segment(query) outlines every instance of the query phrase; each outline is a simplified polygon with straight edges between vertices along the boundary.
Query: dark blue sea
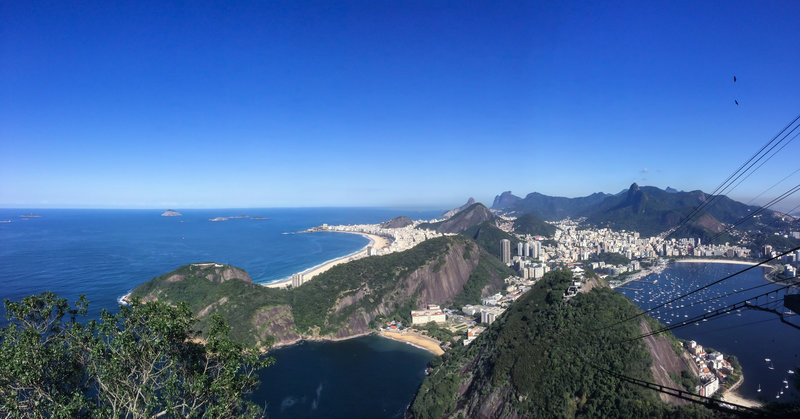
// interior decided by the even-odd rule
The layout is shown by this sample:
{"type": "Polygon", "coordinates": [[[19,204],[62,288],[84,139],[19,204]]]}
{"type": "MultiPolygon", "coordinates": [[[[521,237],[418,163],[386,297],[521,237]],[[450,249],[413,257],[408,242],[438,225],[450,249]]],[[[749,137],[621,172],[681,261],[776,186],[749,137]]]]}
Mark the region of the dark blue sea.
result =
{"type": "MultiPolygon", "coordinates": [[[[795,382],[800,378],[800,330],[785,324],[775,314],[751,309],[742,309],[710,320],[694,322],[687,326],[674,329],[673,333],[679,338],[693,340],[705,347],[711,347],[725,354],[735,355],[742,366],[745,379],[738,391],[743,397],[768,402],[784,402],[800,399],[795,382]]],[[[764,268],[757,267],[653,312],[650,314],[666,325],[675,325],[699,315],[746,300],[783,311],[782,299],[766,296],[756,300],[756,296],[782,287],[764,280],[764,268]],[[735,291],[739,293],[721,297],[735,291]]],[[[705,263],[675,263],[659,274],[654,274],[617,289],[644,309],[648,309],[748,267],[744,265],[705,263]]],[[[793,323],[800,325],[800,316],[795,315],[785,318],[793,323]]]]}
{"type": "MultiPolygon", "coordinates": [[[[0,209],[0,227],[0,298],[16,300],[47,290],[72,300],[85,293],[90,301],[90,316],[96,316],[100,309],[117,310],[117,299],[141,283],[188,263],[208,261],[230,264],[246,269],[255,282],[269,283],[333,258],[346,255],[366,245],[366,239],[356,235],[331,233],[291,234],[321,224],[378,223],[402,214],[419,220],[439,216],[442,211],[417,211],[405,209],[345,208],[321,208],[317,209],[265,209],[181,210],[183,217],[160,217],[162,210],[60,210],[0,209]],[[210,223],[209,218],[243,215],[268,219],[242,218],[210,223]],[[31,212],[41,216],[37,218],[20,217],[31,212]]],[[[409,345],[376,337],[365,337],[342,342],[301,344],[273,351],[278,363],[261,373],[262,384],[254,399],[266,404],[270,417],[399,417],[423,379],[423,369],[432,355],[409,345]]],[[[800,365],[800,331],[778,322],[773,314],[747,310],[675,330],[676,335],[736,356],[744,367],[745,381],[740,391],[743,396],[771,401],[799,400],[800,396],[791,384],[786,389],[783,380],[797,379],[786,372],[800,365]]],[[[620,290],[644,308],[689,289],[744,268],[739,265],[715,264],[676,264],[661,273],[628,285],[635,289],[620,290]]],[[[733,296],[703,306],[673,307],[660,313],[663,322],[669,323],[711,307],[718,307],[776,287],[768,284],[754,291],[733,296]]],[[[734,290],[765,284],[761,269],[755,269],[699,296],[694,301],[734,290]]]]}
{"type": "Polygon", "coordinates": [[[267,283],[282,279],[325,261],[351,253],[365,246],[368,240],[358,235],[333,233],[291,234],[321,224],[347,224],[378,223],[400,215],[405,215],[415,219],[430,218],[441,215],[441,211],[423,211],[385,208],[316,208],[312,209],[258,209],[180,210],[182,217],[161,217],[162,210],[104,210],[0,209],[0,221],[0,298],[16,300],[43,291],[51,291],[72,301],[82,294],[87,295],[93,314],[103,308],[114,310],[118,298],[143,282],[189,263],[209,261],[232,265],[245,269],[256,283],[267,283]],[[210,218],[239,215],[268,219],[237,218],[211,223],[210,218]],[[30,213],[41,216],[37,218],[21,218],[30,213]]]}
{"type": "MultiPolygon", "coordinates": [[[[98,210],[0,209],[0,225],[0,298],[14,300],[45,291],[51,291],[72,301],[84,293],[90,301],[90,316],[96,317],[101,309],[117,310],[118,298],[145,281],[188,263],[210,261],[234,265],[246,269],[255,282],[267,283],[281,279],[325,261],[351,253],[363,247],[368,240],[358,235],[331,233],[291,234],[322,224],[349,224],[378,223],[403,214],[414,219],[427,219],[442,215],[442,211],[421,211],[405,209],[347,208],[318,208],[314,209],[264,209],[180,210],[182,217],[161,217],[161,210],[98,210]],[[237,218],[213,223],[208,219],[240,215],[267,219],[237,218]],[[32,213],[41,217],[27,218],[21,216],[32,213]]],[[[266,404],[269,417],[401,417],[424,377],[424,369],[432,355],[416,347],[374,336],[369,336],[340,342],[304,343],[275,350],[272,354],[278,362],[260,373],[263,382],[253,398],[258,404],[266,404]]]]}

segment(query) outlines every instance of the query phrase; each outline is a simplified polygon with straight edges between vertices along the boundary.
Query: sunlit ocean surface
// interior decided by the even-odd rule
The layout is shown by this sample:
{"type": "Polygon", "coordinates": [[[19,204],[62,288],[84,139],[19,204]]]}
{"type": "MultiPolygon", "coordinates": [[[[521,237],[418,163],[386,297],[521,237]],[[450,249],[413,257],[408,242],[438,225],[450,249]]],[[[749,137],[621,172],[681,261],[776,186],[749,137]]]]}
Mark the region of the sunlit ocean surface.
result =
{"type": "Polygon", "coordinates": [[[0,221],[0,298],[16,300],[44,291],[51,291],[72,301],[82,294],[88,295],[91,313],[97,314],[101,308],[115,310],[118,298],[143,282],[189,263],[209,261],[232,265],[245,269],[255,282],[266,283],[282,279],[327,260],[346,255],[363,247],[368,240],[358,235],[333,233],[291,234],[323,223],[334,224],[378,223],[400,215],[418,219],[439,216],[441,211],[416,211],[404,209],[348,208],[317,208],[313,209],[262,209],[180,210],[182,217],[161,217],[162,210],[62,210],[0,209],[0,221]],[[243,218],[211,223],[210,218],[239,215],[268,218],[264,219],[243,218]],[[20,217],[31,213],[42,216],[38,218],[20,217]]]}

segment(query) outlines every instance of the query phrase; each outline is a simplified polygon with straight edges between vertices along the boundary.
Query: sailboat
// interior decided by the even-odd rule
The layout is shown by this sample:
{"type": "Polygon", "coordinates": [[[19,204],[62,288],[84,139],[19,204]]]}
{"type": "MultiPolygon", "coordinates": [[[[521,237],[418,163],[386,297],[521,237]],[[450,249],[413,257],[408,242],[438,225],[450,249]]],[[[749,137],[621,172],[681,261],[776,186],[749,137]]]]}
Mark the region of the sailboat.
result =
{"type": "Polygon", "coordinates": [[[759,383],[758,387],[757,392],[761,392],[761,388],[759,383]]]}
{"type": "Polygon", "coordinates": [[[770,364],[768,368],[771,370],[774,370],[774,366],[772,362],[770,362],[770,364]]]}

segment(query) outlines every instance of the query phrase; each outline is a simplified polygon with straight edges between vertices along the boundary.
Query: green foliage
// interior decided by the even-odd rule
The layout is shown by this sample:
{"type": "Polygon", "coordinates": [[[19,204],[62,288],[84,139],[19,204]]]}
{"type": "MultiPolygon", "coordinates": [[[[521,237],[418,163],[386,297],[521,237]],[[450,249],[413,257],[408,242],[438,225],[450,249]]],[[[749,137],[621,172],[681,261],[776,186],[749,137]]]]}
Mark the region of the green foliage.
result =
{"type": "Polygon", "coordinates": [[[488,285],[493,277],[503,279],[515,273],[499,260],[484,253],[480,253],[478,265],[472,272],[463,287],[463,291],[457,295],[452,302],[452,306],[459,308],[469,304],[479,304],[482,296],[482,290],[488,285]]]}
{"type": "Polygon", "coordinates": [[[88,304],[83,296],[72,309],[66,301],[49,292],[15,302],[5,301],[9,324],[0,331],[0,413],[11,416],[64,417],[146,417],[166,415],[170,417],[257,417],[263,412],[243,398],[257,386],[255,371],[270,364],[272,358],[261,358],[258,348],[248,348],[229,339],[230,329],[218,315],[212,319],[206,346],[192,341],[196,336],[192,329],[194,321],[188,305],[171,306],[157,301],[142,305],[137,298],[114,315],[104,311],[100,319],[81,323],[77,318],[85,315],[88,304]]]}
{"type": "Polygon", "coordinates": [[[607,288],[597,288],[588,293],[582,293],[565,303],[560,296],[571,279],[570,271],[561,270],[550,272],[470,345],[455,348],[443,356],[441,365],[436,366],[423,383],[410,408],[415,418],[433,418],[445,415],[475,415],[478,409],[491,401],[495,405],[490,416],[561,417],[653,417],[678,414],[708,416],[708,410],[677,411],[661,403],[654,392],[625,384],[597,369],[596,364],[628,376],[652,381],[649,370],[651,358],[640,340],[618,343],[642,333],[634,322],[611,328],[597,328],[598,325],[615,323],[619,319],[641,312],[636,306],[623,296],[607,288]],[[467,391],[461,395],[458,391],[459,387],[467,391]]]}
{"type": "Polygon", "coordinates": [[[423,330],[427,332],[427,335],[442,342],[449,342],[453,340],[453,338],[457,336],[457,334],[452,332],[448,329],[440,326],[434,322],[430,322],[424,326],[414,326],[415,329],[423,330]]]}
{"type": "Polygon", "coordinates": [[[426,228],[435,230],[442,233],[459,233],[475,225],[485,222],[492,222],[496,217],[482,203],[475,203],[464,209],[446,220],[434,223],[422,223],[417,228],[426,228]]]}
{"type": "MultiPolygon", "coordinates": [[[[314,328],[319,328],[320,334],[334,333],[344,326],[350,315],[356,310],[371,311],[383,302],[387,301],[391,294],[397,291],[397,284],[411,273],[425,265],[442,257],[456,244],[464,243],[462,239],[453,236],[427,240],[407,251],[357,260],[349,263],[338,265],[319,275],[291,292],[291,304],[296,327],[302,333],[308,333],[314,328]],[[364,288],[369,289],[369,295],[344,310],[334,313],[333,308],[339,298],[354,294],[364,288]]],[[[416,309],[416,300],[412,302],[416,309]]]]}
{"type": "Polygon", "coordinates": [[[534,214],[529,213],[521,216],[516,219],[513,224],[514,231],[518,234],[523,234],[538,235],[548,237],[552,237],[556,231],[556,227],[545,222],[534,214]]]}
{"type": "Polygon", "coordinates": [[[679,376],[673,373],[669,373],[670,378],[681,387],[687,391],[694,393],[696,388],[700,383],[698,378],[692,373],[686,370],[682,370],[679,376]]]}
{"type": "MultiPolygon", "coordinates": [[[[231,337],[236,341],[250,345],[262,344],[266,342],[256,342],[256,335],[253,331],[253,315],[259,308],[289,304],[289,290],[269,288],[260,285],[237,280],[220,281],[207,279],[207,275],[213,275],[213,270],[205,269],[194,264],[183,266],[174,271],[155,278],[137,287],[131,294],[132,298],[154,296],[163,301],[175,304],[185,302],[193,313],[199,313],[208,307],[211,314],[220,314],[231,327],[231,337]],[[179,274],[183,279],[176,281],[169,279],[179,274]]],[[[205,333],[209,330],[211,315],[206,315],[198,319],[197,328],[205,333]]],[[[225,265],[223,269],[231,267],[225,265]]]]}
{"type": "Polygon", "coordinates": [[[515,237],[498,228],[489,222],[485,222],[469,228],[460,233],[460,234],[473,240],[488,253],[500,259],[502,258],[500,241],[503,239],[507,239],[511,241],[512,245],[518,241],[515,237]]]}
{"type": "Polygon", "coordinates": [[[442,272],[451,256],[477,259],[477,267],[469,278],[463,292],[456,299],[472,302],[479,300],[484,287],[514,273],[498,261],[480,251],[472,241],[460,236],[447,236],[425,241],[406,251],[366,258],[335,266],[299,287],[287,290],[269,288],[236,279],[222,280],[222,272],[233,267],[205,267],[197,264],[184,266],[141,285],[133,291],[132,297],[155,299],[173,304],[185,302],[193,313],[201,313],[197,326],[204,334],[209,330],[211,314],[221,314],[231,326],[231,337],[236,341],[251,345],[272,343],[283,334],[324,335],[336,334],[344,330],[355,313],[363,313],[372,316],[377,312],[388,313],[370,320],[370,326],[375,327],[386,321],[399,320],[407,325],[411,323],[410,311],[418,308],[419,289],[407,290],[404,280],[415,271],[425,267],[434,273],[442,272]],[[263,315],[270,311],[283,313],[283,320],[263,315]],[[265,324],[266,317],[274,323],[265,324]],[[348,302],[337,307],[344,299],[348,302]]]}

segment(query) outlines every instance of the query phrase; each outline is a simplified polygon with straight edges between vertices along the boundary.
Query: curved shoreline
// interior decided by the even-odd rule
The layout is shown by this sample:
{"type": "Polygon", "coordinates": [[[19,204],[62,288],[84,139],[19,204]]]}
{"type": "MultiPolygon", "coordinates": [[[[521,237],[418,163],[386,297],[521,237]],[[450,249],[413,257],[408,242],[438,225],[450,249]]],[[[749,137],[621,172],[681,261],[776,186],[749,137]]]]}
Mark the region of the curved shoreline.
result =
{"type": "Polygon", "coordinates": [[[401,332],[387,332],[381,331],[377,334],[383,337],[389,339],[410,344],[438,356],[443,354],[444,352],[437,341],[429,337],[427,337],[413,333],[401,332]]]}
{"type": "MultiPolygon", "coordinates": [[[[727,264],[748,265],[752,266],[754,265],[758,265],[758,263],[749,261],[730,259],[716,259],[694,258],[689,258],[685,259],[674,259],[674,263],[708,263],[727,264]]],[[[766,265],[763,266],[767,267],[766,265]]]]}
{"type": "Polygon", "coordinates": [[[737,390],[742,384],[744,381],[744,374],[742,374],[738,382],[721,394],[725,402],[726,401],[737,404],[742,406],[754,408],[755,407],[760,407],[764,404],[755,400],[745,398],[738,393],[737,390]]]}
{"type": "MultiPolygon", "coordinates": [[[[367,248],[370,246],[380,249],[388,246],[388,239],[384,237],[367,233],[344,231],[329,231],[335,233],[344,233],[361,235],[370,241],[358,250],[349,254],[326,261],[306,269],[298,273],[304,276],[304,280],[307,281],[320,274],[339,264],[349,262],[367,255],[367,248]]],[[[285,288],[293,283],[290,275],[289,277],[260,285],[272,288],[285,288]]]]}

